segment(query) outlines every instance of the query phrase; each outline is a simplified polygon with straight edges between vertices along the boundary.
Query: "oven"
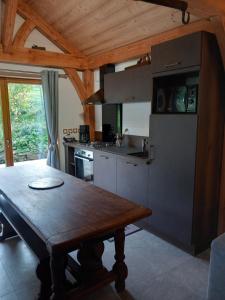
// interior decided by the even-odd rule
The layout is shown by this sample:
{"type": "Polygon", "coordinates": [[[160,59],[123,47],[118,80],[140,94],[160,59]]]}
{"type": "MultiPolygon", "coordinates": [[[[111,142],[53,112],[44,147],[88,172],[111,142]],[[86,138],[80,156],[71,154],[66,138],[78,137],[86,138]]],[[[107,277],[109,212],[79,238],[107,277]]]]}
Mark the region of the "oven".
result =
{"type": "Polygon", "coordinates": [[[93,183],[93,151],[85,150],[87,149],[75,149],[74,157],[75,167],[75,175],[76,177],[88,182],[93,183]]]}

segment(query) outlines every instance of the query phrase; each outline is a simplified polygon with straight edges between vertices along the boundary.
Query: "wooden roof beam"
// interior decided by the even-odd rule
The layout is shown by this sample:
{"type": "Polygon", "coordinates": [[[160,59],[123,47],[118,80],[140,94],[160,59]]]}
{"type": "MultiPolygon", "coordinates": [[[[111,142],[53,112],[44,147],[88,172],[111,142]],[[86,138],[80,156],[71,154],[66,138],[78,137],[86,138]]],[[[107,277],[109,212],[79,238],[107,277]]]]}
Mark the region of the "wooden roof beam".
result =
{"type": "Polygon", "coordinates": [[[81,57],[85,58],[85,56],[82,52],[77,49],[66,39],[56,30],[49,24],[40,16],[28,5],[22,0],[18,0],[18,13],[23,17],[32,21],[35,25],[38,30],[43,34],[58,47],[63,51],[67,53],[70,53],[77,56],[77,57],[81,57]]]}
{"type": "Polygon", "coordinates": [[[186,1],[188,4],[188,11],[193,14],[199,16],[203,16],[203,15],[207,16],[224,15],[225,13],[225,1],[223,0],[186,0],[186,1]]]}
{"type": "Polygon", "coordinates": [[[204,20],[197,21],[189,24],[181,26],[154,36],[147,38],[143,40],[132,43],[97,55],[89,56],[88,60],[88,64],[90,69],[96,69],[105,64],[110,63],[117,63],[129,60],[130,59],[137,58],[146,54],[151,51],[151,47],[157,44],[177,38],[194,32],[203,31],[213,32],[213,26],[209,20],[204,19],[204,20]]]}
{"type": "Polygon", "coordinates": [[[5,11],[4,16],[2,37],[3,51],[6,52],[10,52],[12,47],[13,35],[14,28],[16,15],[17,8],[18,2],[17,0],[5,0],[5,11]]]}
{"type": "Polygon", "coordinates": [[[27,19],[22,25],[17,32],[13,42],[13,47],[17,48],[24,47],[24,45],[28,37],[35,27],[35,24],[29,19],[27,19]]]}
{"type": "Polygon", "coordinates": [[[70,67],[79,70],[84,70],[88,68],[85,58],[78,58],[77,56],[70,54],[65,54],[47,51],[33,49],[17,48],[13,48],[10,53],[4,53],[0,48],[0,62],[4,62],[11,63],[28,65],[37,66],[49,67],[60,68],[65,68],[70,67]]]}
{"type": "Polygon", "coordinates": [[[76,71],[76,70],[70,67],[66,68],[64,68],[65,73],[67,74],[73,85],[81,101],[81,102],[87,98],[87,91],[83,82],[76,71]]]}

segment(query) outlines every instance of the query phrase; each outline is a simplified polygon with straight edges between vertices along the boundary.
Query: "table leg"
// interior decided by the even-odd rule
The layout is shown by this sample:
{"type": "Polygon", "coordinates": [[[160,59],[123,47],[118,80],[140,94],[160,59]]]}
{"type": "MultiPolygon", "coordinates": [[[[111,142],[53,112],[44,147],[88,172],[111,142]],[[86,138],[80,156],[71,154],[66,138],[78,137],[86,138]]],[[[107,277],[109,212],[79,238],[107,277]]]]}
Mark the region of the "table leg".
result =
{"type": "Polygon", "coordinates": [[[51,295],[51,287],[52,283],[51,276],[50,264],[50,260],[48,257],[47,259],[41,260],[38,265],[36,269],[36,274],[38,278],[41,282],[40,292],[38,296],[38,300],[49,300],[49,299],[51,295]]]}
{"type": "Polygon", "coordinates": [[[116,231],[114,239],[115,241],[115,259],[116,261],[113,267],[113,271],[114,271],[117,277],[115,283],[115,287],[118,293],[124,291],[125,287],[125,279],[127,278],[128,274],[128,270],[126,265],[124,261],[125,257],[124,253],[125,239],[125,235],[124,228],[117,231],[116,231]]]}
{"type": "Polygon", "coordinates": [[[8,238],[12,237],[17,236],[17,233],[16,232],[4,216],[0,211],[0,241],[2,241],[8,238]]]}
{"type": "Polygon", "coordinates": [[[65,287],[66,279],[65,270],[67,262],[67,258],[63,256],[59,255],[52,255],[51,260],[51,264],[52,284],[52,293],[51,300],[61,300],[65,299],[65,293],[66,285],[65,287]]]}
{"type": "Polygon", "coordinates": [[[104,243],[101,241],[90,241],[82,244],[82,245],[78,251],[77,256],[77,258],[80,264],[80,268],[77,280],[80,282],[84,282],[86,283],[91,281],[101,275],[106,270],[103,265],[102,261],[102,257],[104,250],[104,243]]]}

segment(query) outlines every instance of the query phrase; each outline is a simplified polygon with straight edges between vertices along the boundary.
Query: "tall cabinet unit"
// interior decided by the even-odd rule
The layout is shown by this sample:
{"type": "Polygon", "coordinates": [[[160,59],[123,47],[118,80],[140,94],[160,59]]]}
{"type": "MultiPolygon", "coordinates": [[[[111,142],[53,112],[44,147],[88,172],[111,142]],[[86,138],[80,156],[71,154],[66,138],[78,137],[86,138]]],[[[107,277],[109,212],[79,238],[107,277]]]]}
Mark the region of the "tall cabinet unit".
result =
{"type": "Polygon", "coordinates": [[[217,234],[220,176],[224,118],[224,73],[216,40],[213,34],[201,32],[152,47],[153,92],[152,113],[150,120],[151,165],[149,167],[149,179],[148,202],[153,212],[149,221],[150,229],[163,237],[193,253],[197,253],[207,248],[212,240],[217,234]]]}

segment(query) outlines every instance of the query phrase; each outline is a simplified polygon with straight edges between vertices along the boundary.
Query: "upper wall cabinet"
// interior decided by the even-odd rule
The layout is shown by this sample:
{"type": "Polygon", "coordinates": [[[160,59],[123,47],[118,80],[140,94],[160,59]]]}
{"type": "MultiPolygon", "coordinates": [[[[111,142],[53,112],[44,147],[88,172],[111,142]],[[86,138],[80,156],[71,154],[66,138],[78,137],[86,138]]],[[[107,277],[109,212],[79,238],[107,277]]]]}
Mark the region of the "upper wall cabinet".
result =
{"type": "Polygon", "coordinates": [[[152,78],[151,65],[144,65],[142,66],[138,66],[124,71],[108,74],[104,76],[104,87],[105,99],[106,103],[118,103],[141,102],[147,102],[151,100],[152,94],[152,78]]]}
{"type": "Polygon", "coordinates": [[[189,35],[170,41],[152,47],[151,58],[152,56],[152,73],[164,72],[177,69],[181,69],[189,67],[201,65],[201,47],[202,33],[198,32],[191,35],[189,35]]]}

